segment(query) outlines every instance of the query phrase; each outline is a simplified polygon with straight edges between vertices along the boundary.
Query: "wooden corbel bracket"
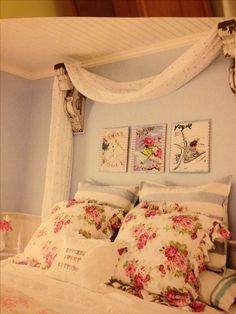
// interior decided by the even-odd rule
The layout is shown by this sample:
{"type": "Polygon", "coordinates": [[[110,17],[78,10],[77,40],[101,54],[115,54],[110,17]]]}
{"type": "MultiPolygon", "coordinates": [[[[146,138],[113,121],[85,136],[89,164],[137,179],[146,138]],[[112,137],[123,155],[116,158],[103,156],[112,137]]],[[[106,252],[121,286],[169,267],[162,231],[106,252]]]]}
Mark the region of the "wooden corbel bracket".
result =
{"type": "Polygon", "coordinates": [[[225,21],[218,24],[218,33],[223,43],[223,50],[225,58],[231,59],[230,60],[230,66],[228,70],[228,79],[230,87],[233,93],[236,95],[236,84],[235,63],[236,43],[236,22],[233,18],[232,20],[225,21]]]}
{"type": "Polygon", "coordinates": [[[59,63],[54,66],[54,70],[55,70],[58,77],[59,86],[60,90],[66,90],[67,92],[65,98],[64,105],[64,109],[65,113],[69,120],[72,128],[73,134],[80,134],[84,132],[84,123],[85,111],[86,97],[79,92],[73,85],[70,79],[65,66],[64,63],[59,63]]]}

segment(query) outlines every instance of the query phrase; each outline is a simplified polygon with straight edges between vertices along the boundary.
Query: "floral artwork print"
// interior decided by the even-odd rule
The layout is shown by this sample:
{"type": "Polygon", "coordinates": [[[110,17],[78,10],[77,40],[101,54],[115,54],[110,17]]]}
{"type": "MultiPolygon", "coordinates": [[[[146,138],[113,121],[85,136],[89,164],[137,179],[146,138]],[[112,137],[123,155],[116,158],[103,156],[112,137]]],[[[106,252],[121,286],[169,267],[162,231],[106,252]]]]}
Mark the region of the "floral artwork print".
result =
{"type": "Polygon", "coordinates": [[[60,216],[57,216],[54,222],[54,230],[53,228],[54,233],[57,233],[63,229],[66,225],[71,223],[70,216],[68,215],[64,215],[64,213],[60,214],[58,215],[60,216]]]}
{"type": "Polygon", "coordinates": [[[128,147],[129,133],[129,127],[123,127],[121,128],[111,128],[103,130],[102,139],[100,149],[100,153],[99,168],[101,171],[112,172],[126,172],[127,170],[128,147]]]}
{"type": "Polygon", "coordinates": [[[189,211],[187,207],[183,207],[177,203],[172,203],[167,205],[165,201],[159,203],[144,201],[138,206],[131,210],[125,219],[121,227],[118,235],[116,241],[123,244],[117,249],[118,261],[116,265],[114,275],[110,280],[108,285],[123,290],[150,301],[172,306],[188,307],[190,311],[200,312],[204,310],[204,305],[197,300],[198,292],[198,274],[205,269],[209,260],[208,251],[214,247],[213,241],[217,238],[223,239],[229,238],[230,234],[222,222],[202,214],[194,214],[189,211]]]}
{"type": "Polygon", "coordinates": [[[0,232],[4,232],[5,233],[10,232],[14,231],[13,230],[10,217],[6,215],[7,216],[5,216],[1,218],[0,216],[0,232]]]}
{"type": "Polygon", "coordinates": [[[170,168],[171,172],[209,172],[209,138],[210,120],[201,120],[203,121],[181,122],[172,124],[171,139],[170,168]]]}
{"type": "Polygon", "coordinates": [[[3,217],[2,218],[0,214],[0,251],[3,251],[5,249],[6,245],[6,239],[5,235],[13,231],[13,227],[12,226],[10,217],[7,215],[3,217]]]}
{"type": "MultiPolygon", "coordinates": [[[[79,216],[80,219],[80,217],[83,219],[89,223],[87,224],[94,224],[96,229],[99,230],[102,228],[102,224],[106,222],[106,217],[104,213],[104,209],[103,206],[95,205],[88,205],[84,206],[84,212],[85,212],[84,216],[79,216]]],[[[103,231],[106,232],[106,230],[103,231]]]]}
{"type": "Polygon", "coordinates": [[[158,173],[159,172],[164,172],[165,145],[165,141],[166,125],[162,124],[161,125],[147,126],[143,126],[137,127],[133,130],[132,135],[132,167],[133,171],[150,172],[158,173]]]}
{"type": "Polygon", "coordinates": [[[123,265],[126,274],[130,279],[131,285],[133,285],[135,290],[135,293],[138,297],[141,290],[144,289],[144,285],[149,281],[150,281],[150,275],[148,270],[143,266],[140,267],[138,261],[139,260],[130,260],[132,261],[128,261],[123,265]]]}
{"type": "Polygon", "coordinates": [[[177,242],[171,241],[167,245],[167,246],[161,248],[160,251],[164,256],[164,263],[159,265],[158,267],[160,272],[164,275],[168,272],[172,274],[172,275],[176,277],[181,277],[179,276],[185,277],[185,276],[188,271],[188,260],[186,257],[188,256],[188,252],[187,247],[185,244],[177,242]]]}
{"type": "Polygon", "coordinates": [[[58,248],[55,246],[54,245],[52,241],[48,241],[42,248],[43,257],[46,265],[47,265],[47,268],[51,268],[50,267],[53,261],[57,255],[58,251],[58,248]]]}
{"type": "Polygon", "coordinates": [[[50,213],[51,215],[58,211],[63,209],[70,208],[72,206],[79,204],[85,203],[88,200],[83,199],[79,199],[77,200],[73,198],[74,199],[71,199],[67,201],[63,201],[58,203],[54,205],[50,211],[50,213]]]}
{"type": "Polygon", "coordinates": [[[171,228],[178,231],[180,234],[184,234],[186,233],[190,235],[192,239],[195,239],[197,236],[197,231],[200,229],[202,229],[202,224],[200,223],[197,215],[185,215],[181,214],[176,216],[170,217],[171,221],[171,225],[166,227],[168,231],[168,228],[171,228]]]}
{"type": "Polygon", "coordinates": [[[143,225],[142,223],[138,225],[133,227],[131,230],[133,236],[137,242],[136,245],[139,250],[143,249],[147,244],[148,241],[152,241],[151,240],[156,238],[156,232],[150,227],[146,227],[144,223],[143,225]]]}

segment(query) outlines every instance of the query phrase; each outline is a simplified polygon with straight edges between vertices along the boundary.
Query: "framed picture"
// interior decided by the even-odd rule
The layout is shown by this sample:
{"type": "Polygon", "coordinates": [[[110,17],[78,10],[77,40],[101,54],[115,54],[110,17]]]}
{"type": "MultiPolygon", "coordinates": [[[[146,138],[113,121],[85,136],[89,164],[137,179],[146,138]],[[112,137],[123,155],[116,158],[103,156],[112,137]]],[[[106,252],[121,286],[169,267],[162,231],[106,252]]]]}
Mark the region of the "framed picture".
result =
{"type": "Polygon", "coordinates": [[[128,147],[129,139],[129,127],[123,127],[119,128],[109,128],[103,129],[101,142],[100,153],[100,163],[99,168],[101,171],[114,172],[126,172],[127,170],[128,147]]]}
{"type": "Polygon", "coordinates": [[[165,149],[166,129],[166,124],[161,124],[157,125],[153,125],[141,126],[135,127],[132,131],[132,142],[131,147],[132,151],[131,160],[131,166],[133,171],[145,172],[154,173],[160,173],[164,172],[165,149]]]}
{"type": "Polygon", "coordinates": [[[170,163],[170,172],[209,172],[209,148],[210,126],[210,120],[200,120],[202,121],[197,121],[179,122],[172,124],[171,133],[170,163]]]}

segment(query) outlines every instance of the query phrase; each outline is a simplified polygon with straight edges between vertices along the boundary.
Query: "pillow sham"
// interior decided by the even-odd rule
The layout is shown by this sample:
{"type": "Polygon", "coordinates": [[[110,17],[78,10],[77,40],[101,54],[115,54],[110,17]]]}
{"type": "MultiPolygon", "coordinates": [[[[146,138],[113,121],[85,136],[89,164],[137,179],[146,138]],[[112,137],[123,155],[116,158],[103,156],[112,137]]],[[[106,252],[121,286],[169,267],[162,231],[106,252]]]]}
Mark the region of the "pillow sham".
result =
{"type": "Polygon", "coordinates": [[[199,288],[199,296],[200,300],[210,305],[228,312],[231,306],[236,298],[236,270],[228,269],[224,275],[220,275],[210,271],[205,271],[200,274],[198,278],[199,288]]]}
{"type": "Polygon", "coordinates": [[[196,303],[197,293],[197,277],[200,272],[205,269],[208,258],[208,250],[213,247],[212,239],[217,236],[221,238],[228,233],[224,226],[220,222],[204,215],[192,213],[188,211],[184,213],[177,212],[163,213],[157,208],[142,208],[139,206],[128,213],[124,221],[117,237],[117,241],[127,242],[126,246],[119,248],[120,257],[116,266],[114,275],[110,281],[110,285],[126,291],[131,292],[136,295],[149,300],[175,306],[189,306],[194,310],[203,308],[203,305],[196,303]]]}
{"type": "Polygon", "coordinates": [[[65,236],[65,232],[74,232],[85,238],[106,239],[110,239],[117,228],[119,228],[124,215],[123,209],[112,207],[108,205],[102,205],[95,201],[86,201],[82,201],[74,202],[74,204],[65,209],[61,209],[50,216],[49,219],[44,222],[39,226],[26,247],[23,253],[17,255],[13,258],[13,262],[41,268],[46,269],[50,267],[53,261],[62,245],[63,239],[65,236]]]}
{"type": "Polygon", "coordinates": [[[148,181],[144,181],[140,183],[139,197],[141,202],[146,201],[156,202],[160,202],[165,201],[167,204],[172,203],[177,203],[183,206],[187,206],[189,210],[195,212],[207,215],[214,218],[224,221],[226,224],[228,220],[227,215],[227,209],[228,197],[230,192],[232,176],[226,176],[220,180],[202,185],[198,186],[171,186],[163,185],[148,181]]]}
{"type": "Polygon", "coordinates": [[[138,186],[122,186],[102,185],[94,184],[87,182],[78,182],[78,189],[74,197],[76,199],[86,198],[87,199],[96,200],[102,203],[123,208],[128,211],[133,207],[136,202],[138,198],[138,186]]]}
{"type": "Polygon", "coordinates": [[[86,288],[93,289],[96,287],[101,287],[107,281],[108,281],[114,269],[116,260],[116,255],[115,244],[105,240],[89,239],[82,239],[75,235],[71,234],[66,236],[63,246],[58,254],[49,270],[47,271],[47,275],[61,281],[69,282],[86,288]]]}
{"type": "Polygon", "coordinates": [[[62,201],[57,203],[53,206],[52,207],[50,210],[50,215],[51,215],[60,210],[65,209],[69,207],[74,205],[74,202],[72,202],[76,200],[72,199],[67,201],[62,201]]]}
{"type": "MultiPolygon", "coordinates": [[[[231,184],[231,176],[227,176],[218,181],[212,182],[199,186],[167,186],[147,181],[145,182],[141,182],[139,195],[140,201],[145,202],[145,201],[157,204],[164,203],[168,206],[172,206],[176,203],[181,207],[185,207],[190,211],[207,215],[207,216],[221,220],[228,225],[227,207],[231,184]]],[[[215,245],[209,254],[209,259],[208,268],[217,272],[224,272],[227,259],[227,241],[225,240],[215,239],[214,243],[215,245]]]]}

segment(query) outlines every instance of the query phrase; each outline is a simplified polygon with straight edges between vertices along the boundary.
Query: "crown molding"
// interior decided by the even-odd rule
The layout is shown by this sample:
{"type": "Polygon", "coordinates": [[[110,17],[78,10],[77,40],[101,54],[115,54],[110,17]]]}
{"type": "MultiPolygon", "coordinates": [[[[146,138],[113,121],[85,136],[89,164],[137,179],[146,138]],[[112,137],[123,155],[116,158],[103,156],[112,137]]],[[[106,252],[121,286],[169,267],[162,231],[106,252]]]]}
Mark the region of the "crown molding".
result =
{"type": "Polygon", "coordinates": [[[23,78],[29,80],[36,80],[45,78],[49,77],[54,76],[54,71],[53,67],[50,69],[44,71],[40,71],[32,73],[31,71],[25,71],[22,69],[15,67],[13,67],[3,63],[1,63],[0,66],[0,71],[6,72],[23,78]]]}
{"type": "MultiPolygon", "coordinates": [[[[181,37],[175,39],[162,42],[162,43],[145,46],[121,52],[111,54],[95,58],[81,62],[81,66],[85,68],[90,68],[107,64],[114,63],[135,58],[149,55],[161,52],[192,45],[206,34],[206,32],[202,32],[194,35],[181,37]]],[[[48,77],[54,76],[53,64],[52,68],[42,71],[35,72],[29,71],[28,72],[22,69],[4,64],[1,64],[0,70],[22,77],[29,80],[36,80],[48,77]]],[[[74,59],[74,62],[78,62],[78,60],[74,59]]]]}

